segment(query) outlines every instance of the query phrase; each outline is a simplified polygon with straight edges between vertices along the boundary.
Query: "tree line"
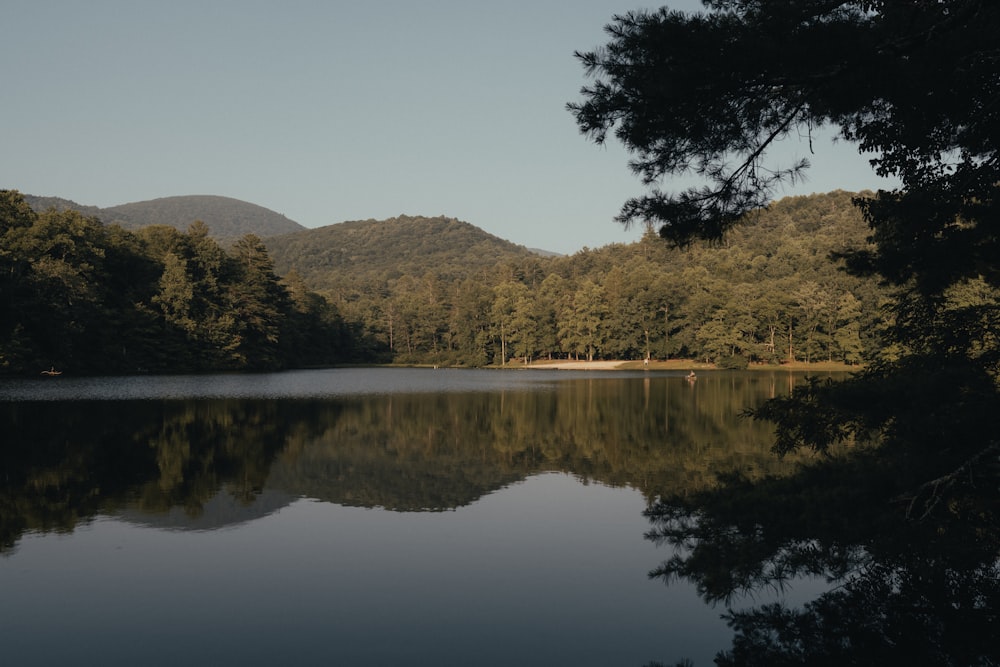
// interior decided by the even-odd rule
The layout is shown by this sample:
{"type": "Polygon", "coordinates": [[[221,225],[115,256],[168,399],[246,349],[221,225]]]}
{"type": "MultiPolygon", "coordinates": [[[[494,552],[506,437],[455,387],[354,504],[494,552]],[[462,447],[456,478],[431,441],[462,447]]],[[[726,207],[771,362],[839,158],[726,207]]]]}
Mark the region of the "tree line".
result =
{"type": "Polygon", "coordinates": [[[226,250],[209,236],[207,225],[195,220],[185,233],[167,226],[152,226],[133,232],[72,210],[34,212],[17,191],[0,191],[0,373],[39,373],[39,368],[84,373],[273,369],[292,366],[323,365],[365,358],[362,333],[353,329],[324,297],[308,289],[294,274],[279,279],[263,241],[249,233],[226,250]]]}
{"type": "Polygon", "coordinates": [[[737,369],[752,362],[831,361],[856,364],[891,352],[882,335],[893,323],[885,313],[892,294],[873,280],[847,274],[829,256],[866,245],[867,229],[848,192],[786,198],[751,214],[721,242],[697,242],[684,249],[670,247],[650,229],[639,242],[586,249],[567,257],[509,256],[479,262],[414,265],[407,270],[344,270],[317,276],[292,266],[279,278],[265,242],[251,233],[224,249],[197,220],[185,232],[156,224],[132,232],[71,210],[32,211],[16,191],[4,191],[0,200],[0,371],[31,374],[50,367],[82,373],[273,369],[357,362],[479,366],[527,363],[543,359],[648,359],[693,358],[737,369]]]}
{"type": "Polygon", "coordinates": [[[345,317],[363,327],[399,363],[431,363],[479,366],[530,362],[542,359],[641,359],[694,358],[736,368],[751,362],[832,361],[856,364],[885,351],[881,334],[888,325],[883,308],[892,295],[873,280],[847,275],[829,256],[865,245],[868,231],[848,192],[839,191],[827,194],[787,198],[747,216],[746,224],[733,230],[723,242],[698,242],[682,249],[670,247],[650,229],[639,242],[583,250],[571,256],[509,259],[463,273],[451,266],[407,273],[346,271],[321,277],[326,295],[345,317]]]}

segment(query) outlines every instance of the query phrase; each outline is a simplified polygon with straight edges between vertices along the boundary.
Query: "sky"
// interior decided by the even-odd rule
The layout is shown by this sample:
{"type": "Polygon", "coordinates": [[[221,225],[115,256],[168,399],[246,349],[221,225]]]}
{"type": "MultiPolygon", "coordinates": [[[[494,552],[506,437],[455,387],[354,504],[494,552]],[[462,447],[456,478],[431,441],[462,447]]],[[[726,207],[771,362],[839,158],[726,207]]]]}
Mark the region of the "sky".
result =
{"type": "MultiPolygon", "coordinates": [[[[203,194],[233,197],[269,208],[311,229],[348,220],[385,219],[404,214],[458,218],[514,243],[561,253],[637,240],[642,229],[626,229],[613,221],[623,202],[646,191],[627,166],[628,152],[614,141],[600,147],[581,135],[566,106],[589,81],[572,52],[590,50],[608,41],[603,29],[618,13],[657,6],[626,0],[271,0],[4,0],[0,62],[4,64],[5,93],[0,112],[0,187],[103,207],[169,196],[203,194]]],[[[886,187],[852,145],[820,136],[810,146],[797,138],[785,140],[776,154],[775,166],[788,166],[802,156],[813,162],[805,181],[781,195],[886,187]]],[[[672,9],[699,10],[698,0],[667,0],[672,9]]],[[[684,189],[690,181],[666,181],[663,190],[684,189]]]]}

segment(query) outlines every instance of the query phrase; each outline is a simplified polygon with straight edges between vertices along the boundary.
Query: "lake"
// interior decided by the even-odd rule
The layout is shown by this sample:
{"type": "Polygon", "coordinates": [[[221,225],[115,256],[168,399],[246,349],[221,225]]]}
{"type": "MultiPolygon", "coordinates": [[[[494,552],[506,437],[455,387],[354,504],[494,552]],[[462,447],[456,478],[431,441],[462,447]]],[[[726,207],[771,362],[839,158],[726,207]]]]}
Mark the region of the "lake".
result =
{"type": "Polygon", "coordinates": [[[192,376],[0,379],[0,425],[3,429],[0,536],[0,629],[4,664],[587,665],[711,664],[716,652],[729,648],[733,632],[721,617],[725,609],[785,598],[795,604],[829,588],[822,576],[797,576],[780,594],[758,590],[751,598],[712,602],[691,581],[651,578],[650,571],[683,550],[649,538],[651,520],[644,512],[663,494],[691,493],[712,487],[717,473],[739,469],[751,477],[792,472],[796,463],[770,455],[770,428],[739,416],[741,411],[789,390],[803,376],[779,372],[707,372],[691,383],[679,372],[584,372],[374,368],[192,376]]]}

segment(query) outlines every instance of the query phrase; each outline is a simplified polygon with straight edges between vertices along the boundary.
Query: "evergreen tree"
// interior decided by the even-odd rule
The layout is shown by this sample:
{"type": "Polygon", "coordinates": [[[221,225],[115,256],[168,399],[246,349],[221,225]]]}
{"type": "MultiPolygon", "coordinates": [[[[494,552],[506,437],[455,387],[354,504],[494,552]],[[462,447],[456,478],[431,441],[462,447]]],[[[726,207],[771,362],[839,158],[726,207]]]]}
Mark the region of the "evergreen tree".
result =
{"type": "Polygon", "coordinates": [[[593,361],[605,344],[605,334],[604,319],[606,315],[605,293],[602,286],[589,279],[583,282],[573,294],[572,302],[564,313],[560,337],[563,348],[577,356],[584,355],[587,361],[593,361]]]}
{"type": "Polygon", "coordinates": [[[281,365],[278,342],[284,318],[289,310],[290,305],[286,291],[275,274],[272,261],[265,246],[257,236],[249,233],[237,241],[233,248],[232,253],[237,278],[229,288],[227,312],[232,315],[229,330],[224,333],[229,337],[224,347],[238,368],[273,368],[281,365]]]}

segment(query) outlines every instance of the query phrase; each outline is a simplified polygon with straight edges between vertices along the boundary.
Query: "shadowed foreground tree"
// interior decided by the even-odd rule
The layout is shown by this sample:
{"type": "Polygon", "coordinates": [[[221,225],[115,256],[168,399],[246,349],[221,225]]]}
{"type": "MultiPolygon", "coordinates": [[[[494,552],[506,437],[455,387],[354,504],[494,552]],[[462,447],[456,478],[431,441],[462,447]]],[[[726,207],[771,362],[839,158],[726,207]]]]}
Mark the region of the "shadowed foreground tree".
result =
{"type": "Polygon", "coordinates": [[[656,579],[691,581],[706,602],[726,604],[724,616],[734,632],[732,648],[716,655],[717,665],[1000,665],[1000,648],[993,629],[1000,620],[1000,568],[996,494],[966,493],[950,497],[947,512],[940,512],[922,522],[901,522],[892,507],[879,504],[885,490],[900,491],[920,476],[920,469],[903,471],[871,452],[851,460],[842,459],[783,479],[771,477],[753,484],[739,478],[729,478],[725,493],[712,491],[662,498],[646,511],[653,527],[646,537],[673,548],[673,554],[650,574],[656,579]],[[787,588],[808,593],[812,586],[801,584],[801,578],[823,578],[832,585],[801,607],[780,602],[760,603],[758,595],[787,588]]]}
{"type": "Polygon", "coordinates": [[[806,445],[822,452],[836,441],[868,433],[881,437],[886,451],[938,460],[933,482],[912,490],[922,511],[936,504],[943,486],[960,482],[997,448],[999,346],[996,340],[1000,262],[998,187],[1000,183],[1000,4],[983,0],[942,0],[931,2],[801,0],[704,0],[705,12],[688,14],[667,9],[619,15],[608,28],[609,44],[578,56],[594,83],[582,90],[583,101],[568,105],[582,132],[600,144],[615,136],[634,154],[629,167],[651,187],[650,194],[625,202],[618,221],[655,223],[663,237],[680,246],[698,238],[717,240],[755,208],[766,206],[778,186],[801,175],[809,164],[776,165],[769,156],[780,140],[791,135],[808,136],[826,125],[867,154],[877,174],[899,178],[900,188],[856,201],[870,227],[875,248],[841,254],[851,272],[879,276],[900,290],[888,335],[894,356],[877,360],[850,382],[806,387],[789,399],[771,403],[756,414],[777,422],[779,453],[806,445]],[[706,185],[674,194],[659,188],[665,177],[693,173],[703,178],[706,185]]]}

